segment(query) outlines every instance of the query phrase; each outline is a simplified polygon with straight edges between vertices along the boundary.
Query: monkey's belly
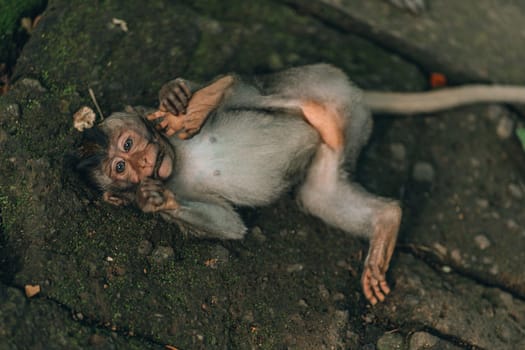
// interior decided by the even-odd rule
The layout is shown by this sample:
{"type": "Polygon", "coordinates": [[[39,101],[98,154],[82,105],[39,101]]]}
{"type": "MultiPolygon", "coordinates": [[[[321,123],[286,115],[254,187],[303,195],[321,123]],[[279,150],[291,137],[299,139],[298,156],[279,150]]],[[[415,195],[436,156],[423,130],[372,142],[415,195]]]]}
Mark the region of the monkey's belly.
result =
{"type": "Polygon", "coordinates": [[[213,132],[205,130],[191,140],[180,142],[177,159],[179,168],[176,176],[178,185],[187,191],[218,196],[239,205],[265,205],[276,199],[291,183],[290,179],[297,173],[302,173],[312,157],[319,142],[318,134],[302,120],[277,118],[270,124],[266,123],[257,125],[257,121],[243,119],[232,125],[222,128],[214,128],[213,132]],[[290,132],[287,136],[283,131],[284,126],[290,132]]]}

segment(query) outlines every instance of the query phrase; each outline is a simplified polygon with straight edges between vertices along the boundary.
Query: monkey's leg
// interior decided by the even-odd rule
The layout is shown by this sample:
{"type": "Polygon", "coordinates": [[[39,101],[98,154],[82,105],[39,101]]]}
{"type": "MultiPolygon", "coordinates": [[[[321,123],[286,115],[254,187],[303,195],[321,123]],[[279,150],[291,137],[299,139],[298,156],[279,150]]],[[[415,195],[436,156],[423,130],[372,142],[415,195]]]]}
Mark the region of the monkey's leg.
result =
{"type": "Polygon", "coordinates": [[[354,117],[354,106],[360,103],[360,91],[352,85],[343,71],[330,65],[324,64],[317,64],[293,68],[262,78],[259,83],[262,91],[262,95],[259,101],[255,100],[251,103],[260,104],[264,107],[277,109],[282,108],[300,111],[308,122],[319,132],[324,143],[328,144],[332,149],[337,150],[343,147],[346,127],[354,117]]]}
{"type": "Polygon", "coordinates": [[[353,234],[364,236],[370,239],[370,246],[365,262],[361,282],[365,297],[373,304],[384,300],[386,294],[390,292],[385,276],[396,242],[401,219],[401,209],[397,202],[370,194],[357,184],[349,182],[339,168],[340,156],[325,145],[321,145],[304,182],[298,193],[298,199],[304,209],[311,214],[320,218],[327,223],[353,234]]]}
{"type": "Polygon", "coordinates": [[[344,118],[342,113],[334,106],[313,98],[292,98],[288,96],[284,97],[279,95],[271,95],[267,96],[259,96],[250,102],[252,104],[248,107],[256,107],[289,111],[293,113],[301,114],[308,123],[317,130],[323,142],[335,151],[341,151],[344,146],[344,118]]]}
{"type": "Polygon", "coordinates": [[[305,118],[319,133],[324,143],[325,143],[335,151],[341,151],[344,145],[343,126],[343,117],[332,107],[328,105],[311,100],[299,101],[299,106],[305,118]]]}

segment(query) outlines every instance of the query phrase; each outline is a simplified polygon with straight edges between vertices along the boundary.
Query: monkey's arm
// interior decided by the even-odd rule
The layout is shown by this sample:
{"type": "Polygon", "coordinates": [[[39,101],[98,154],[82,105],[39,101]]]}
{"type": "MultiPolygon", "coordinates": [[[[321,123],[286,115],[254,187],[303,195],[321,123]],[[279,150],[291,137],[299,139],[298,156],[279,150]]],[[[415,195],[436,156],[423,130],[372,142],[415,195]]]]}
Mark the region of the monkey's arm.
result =
{"type": "Polygon", "coordinates": [[[217,202],[217,203],[194,201],[181,199],[179,208],[172,210],[165,210],[160,213],[167,221],[174,221],[180,225],[183,230],[197,237],[204,238],[229,239],[240,239],[244,237],[246,229],[242,221],[239,216],[229,204],[217,202]]]}
{"type": "Polygon", "coordinates": [[[234,239],[240,239],[244,236],[246,229],[240,217],[228,203],[217,200],[203,202],[194,200],[189,200],[182,198],[176,200],[175,194],[171,191],[160,181],[147,178],[141,182],[137,190],[136,203],[140,210],[149,213],[158,213],[162,215],[164,219],[178,223],[184,229],[193,235],[203,238],[234,239]]]}
{"type": "Polygon", "coordinates": [[[178,136],[182,139],[190,137],[199,131],[211,111],[217,107],[222,100],[226,91],[234,83],[234,78],[229,74],[218,79],[193,93],[191,88],[196,88],[196,84],[187,82],[179,78],[164,85],[159,94],[160,105],[159,110],[146,117],[150,120],[165,118],[158,124],[158,128],[163,130],[168,137],[178,132],[178,136]]]}

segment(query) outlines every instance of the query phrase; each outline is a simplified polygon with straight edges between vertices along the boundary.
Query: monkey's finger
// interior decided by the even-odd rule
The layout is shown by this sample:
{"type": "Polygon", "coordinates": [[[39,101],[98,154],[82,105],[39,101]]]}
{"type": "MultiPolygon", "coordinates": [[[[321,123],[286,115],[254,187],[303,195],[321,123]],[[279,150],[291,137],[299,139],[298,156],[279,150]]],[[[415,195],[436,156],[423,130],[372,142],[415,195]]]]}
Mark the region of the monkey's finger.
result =
{"type": "Polygon", "coordinates": [[[174,87],[174,91],[176,95],[183,105],[183,106],[187,106],[189,98],[188,92],[189,92],[183,81],[181,81],[179,85],[175,88],[174,87]]]}
{"type": "Polygon", "coordinates": [[[171,136],[176,133],[176,130],[172,128],[169,128],[165,130],[165,135],[167,136],[171,136]]]}
{"type": "Polygon", "coordinates": [[[178,115],[184,111],[185,111],[184,103],[180,100],[178,95],[172,92],[170,92],[162,102],[167,108],[169,112],[170,112],[175,115],[178,115]]]}
{"type": "Polygon", "coordinates": [[[146,194],[149,192],[157,191],[158,193],[161,188],[161,187],[160,183],[156,181],[151,181],[147,182],[143,182],[140,186],[140,191],[145,194],[146,194]]]}
{"type": "Polygon", "coordinates": [[[157,128],[158,129],[162,130],[167,128],[169,127],[169,123],[168,120],[165,119],[163,120],[162,121],[158,123],[157,128]]]}
{"type": "Polygon", "coordinates": [[[382,282],[381,280],[379,284],[381,289],[383,293],[383,294],[387,295],[389,294],[391,290],[390,289],[387,282],[383,280],[382,282]]]}
{"type": "Polygon", "coordinates": [[[371,278],[370,274],[370,270],[366,267],[361,278],[361,283],[363,291],[363,293],[367,300],[373,305],[374,305],[378,302],[372,290],[370,278],[371,278]]]}
{"type": "Polygon", "coordinates": [[[142,195],[146,202],[151,205],[155,206],[159,206],[160,205],[164,202],[164,198],[158,187],[154,187],[156,188],[148,189],[143,189],[142,191],[142,195]]]}
{"type": "Polygon", "coordinates": [[[186,132],[182,132],[177,135],[180,139],[185,140],[189,138],[190,136],[191,135],[186,132]]]}
{"type": "Polygon", "coordinates": [[[188,86],[188,85],[185,80],[181,79],[179,79],[179,87],[181,88],[185,95],[188,100],[191,98],[192,94],[188,86]]]}
{"type": "Polygon", "coordinates": [[[153,120],[164,117],[165,116],[165,112],[161,110],[159,110],[147,115],[147,117],[146,118],[151,121],[152,120],[153,120]]]}
{"type": "Polygon", "coordinates": [[[385,300],[385,296],[381,290],[378,282],[374,279],[372,279],[373,281],[372,286],[374,293],[374,294],[378,300],[382,302],[383,301],[385,300]]]}

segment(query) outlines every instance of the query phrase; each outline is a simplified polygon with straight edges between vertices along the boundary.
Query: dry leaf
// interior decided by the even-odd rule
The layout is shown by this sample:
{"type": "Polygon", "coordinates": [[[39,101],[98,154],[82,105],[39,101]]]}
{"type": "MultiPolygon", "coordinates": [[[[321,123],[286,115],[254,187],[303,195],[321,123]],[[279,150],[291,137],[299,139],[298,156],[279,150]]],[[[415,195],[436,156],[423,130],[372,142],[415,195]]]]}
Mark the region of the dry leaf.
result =
{"type": "Polygon", "coordinates": [[[76,129],[81,132],[85,129],[87,129],[93,127],[96,117],[94,111],[90,108],[86,106],[85,106],[80,109],[73,115],[74,127],[76,129]]]}
{"type": "Polygon", "coordinates": [[[25,293],[28,298],[31,298],[36,295],[40,293],[41,289],[42,288],[38,285],[25,285],[25,293]]]}

